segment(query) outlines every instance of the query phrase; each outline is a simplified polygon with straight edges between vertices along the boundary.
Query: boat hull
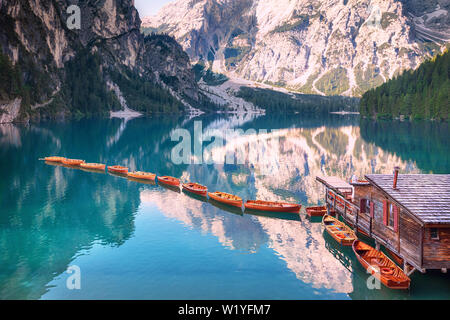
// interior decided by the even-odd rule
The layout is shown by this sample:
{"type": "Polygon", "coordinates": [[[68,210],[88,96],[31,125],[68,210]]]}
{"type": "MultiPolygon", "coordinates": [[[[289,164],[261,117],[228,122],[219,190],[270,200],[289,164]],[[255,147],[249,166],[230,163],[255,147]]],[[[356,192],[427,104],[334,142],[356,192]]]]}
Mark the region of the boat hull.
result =
{"type": "Polygon", "coordinates": [[[215,193],[208,193],[209,197],[215,201],[231,206],[242,208],[242,199],[230,200],[232,199],[226,199],[220,196],[215,193]]]}
{"type": "Polygon", "coordinates": [[[161,176],[163,177],[158,177],[158,183],[161,183],[170,186],[178,187],[180,186],[180,182],[179,179],[173,177],[165,176],[161,176]]]}
{"type": "Polygon", "coordinates": [[[72,166],[78,166],[83,163],[85,163],[85,161],[80,159],[62,159],[61,162],[62,164],[72,166]]]}
{"type": "Polygon", "coordinates": [[[99,170],[104,171],[106,167],[106,165],[102,164],[83,163],[82,163],[81,162],[80,167],[84,169],[95,170],[99,170]]]}
{"type": "Polygon", "coordinates": [[[409,289],[410,283],[410,278],[404,274],[402,270],[391,260],[383,253],[356,239],[353,244],[352,247],[357,259],[366,270],[387,287],[393,289],[409,289]]]}
{"type": "Polygon", "coordinates": [[[55,156],[51,156],[49,157],[45,157],[44,160],[50,162],[57,162],[61,163],[65,158],[63,157],[55,156]]]}
{"type": "Polygon", "coordinates": [[[184,190],[191,193],[195,193],[194,194],[206,197],[207,193],[207,188],[203,186],[197,185],[195,185],[187,183],[182,185],[183,189],[184,190]]]}
{"type": "Polygon", "coordinates": [[[135,179],[144,180],[155,181],[156,177],[156,174],[147,173],[137,172],[130,172],[129,171],[128,176],[135,179]]]}
{"type": "Polygon", "coordinates": [[[126,175],[128,173],[128,169],[127,167],[117,166],[109,166],[108,168],[108,172],[119,174],[126,175]]]}
{"type": "Polygon", "coordinates": [[[282,203],[269,202],[261,201],[250,201],[252,200],[245,202],[244,207],[247,209],[258,211],[272,212],[289,213],[297,213],[301,210],[301,205],[296,204],[282,203]]]}
{"type": "Polygon", "coordinates": [[[325,206],[321,206],[323,207],[310,207],[306,208],[306,212],[309,217],[323,217],[326,213],[327,215],[327,210],[325,206]]]}

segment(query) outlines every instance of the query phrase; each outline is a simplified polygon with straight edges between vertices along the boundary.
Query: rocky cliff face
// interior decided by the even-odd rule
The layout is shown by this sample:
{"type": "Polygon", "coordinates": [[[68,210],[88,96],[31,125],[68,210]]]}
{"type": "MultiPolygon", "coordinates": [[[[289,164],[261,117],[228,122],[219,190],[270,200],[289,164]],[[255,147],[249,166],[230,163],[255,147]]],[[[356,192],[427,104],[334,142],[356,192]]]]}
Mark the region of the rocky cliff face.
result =
{"type": "MultiPolygon", "coordinates": [[[[198,89],[188,56],[177,43],[168,37],[144,37],[140,32],[140,17],[131,0],[70,1],[65,0],[0,0],[0,35],[1,53],[9,57],[12,62],[20,71],[22,83],[32,88],[25,97],[20,93],[15,94],[22,100],[22,116],[26,119],[33,110],[38,110],[61,94],[67,83],[67,64],[82,54],[99,56],[99,66],[100,80],[105,88],[113,73],[126,73],[126,79],[131,75],[140,81],[153,83],[170,91],[180,97],[187,97],[192,101],[199,101],[198,89]],[[80,29],[74,28],[77,12],[70,9],[71,4],[79,7],[80,29]],[[164,82],[170,79],[170,83],[164,82]]],[[[67,106],[58,112],[66,113],[70,108],[70,98],[66,94],[62,99],[67,106]]],[[[16,100],[2,102],[11,109],[11,101],[16,102],[16,100]]],[[[85,67],[79,64],[79,68],[85,67]]]]}
{"type": "Polygon", "coordinates": [[[193,60],[208,62],[213,66],[213,70],[255,81],[278,85],[306,93],[359,96],[368,89],[377,86],[406,69],[414,68],[449,40],[449,19],[450,0],[417,1],[413,0],[323,0],[177,0],[163,7],[156,16],[145,18],[142,25],[150,30],[167,33],[176,38],[193,60]]]}

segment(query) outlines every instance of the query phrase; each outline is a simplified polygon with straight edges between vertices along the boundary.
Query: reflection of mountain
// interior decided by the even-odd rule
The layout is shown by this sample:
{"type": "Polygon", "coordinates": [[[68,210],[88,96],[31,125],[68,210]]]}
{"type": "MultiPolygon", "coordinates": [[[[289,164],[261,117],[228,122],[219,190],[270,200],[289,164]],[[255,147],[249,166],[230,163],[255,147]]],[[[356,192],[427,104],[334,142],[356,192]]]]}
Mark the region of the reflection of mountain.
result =
{"type": "Polygon", "coordinates": [[[73,258],[80,250],[90,248],[94,241],[112,245],[121,245],[130,237],[134,229],[134,218],[132,214],[138,206],[138,199],[120,191],[123,184],[112,179],[104,179],[104,175],[88,173],[73,169],[47,165],[36,160],[43,155],[59,153],[61,148],[72,146],[71,155],[77,155],[77,143],[72,143],[64,135],[54,136],[54,132],[41,128],[20,128],[9,125],[0,127],[1,133],[0,164],[9,170],[4,171],[0,180],[0,205],[2,209],[0,222],[0,298],[5,299],[23,298],[32,299],[38,298],[46,291],[46,284],[52,280],[55,275],[65,271],[73,258]]]}
{"type": "Polygon", "coordinates": [[[140,195],[141,202],[146,203],[153,203],[166,216],[180,221],[187,226],[199,230],[205,234],[209,233],[217,237],[219,241],[226,247],[235,250],[241,250],[245,252],[254,252],[262,245],[267,242],[267,235],[255,221],[249,216],[244,217],[227,212],[217,208],[208,203],[199,201],[182,194],[176,194],[172,192],[158,190],[154,191],[148,190],[143,190],[140,195]],[[172,205],[167,206],[168,202],[172,205]]]}
{"type": "Polygon", "coordinates": [[[364,272],[355,272],[354,258],[347,266],[341,263],[326,243],[320,226],[305,219],[294,221],[247,215],[237,215],[179,193],[157,187],[150,187],[118,177],[47,165],[36,160],[46,155],[61,155],[108,163],[126,164],[131,168],[180,177],[185,181],[195,181],[203,184],[213,191],[217,190],[236,194],[246,199],[253,198],[294,201],[307,205],[322,200],[322,189],[315,179],[315,175],[330,174],[348,178],[354,173],[361,177],[367,173],[391,171],[394,165],[399,165],[404,172],[419,172],[428,168],[439,168],[435,157],[444,158],[447,125],[432,124],[429,131],[420,124],[408,124],[408,130],[374,123],[369,126],[357,126],[357,118],[333,116],[327,119],[306,119],[300,115],[288,117],[265,116],[250,118],[235,116],[229,118],[217,116],[201,117],[187,120],[162,117],[132,119],[123,128],[119,119],[91,120],[66,123],[44,123],[38,127],[0,126],[0,165],[8,170],[3,171],[0,181],[0,251],[0,298],[24,297],[31,298],[40,297],[54,276],[63,273],[75,256],[98,241],[106,245],[121,245],[134,233],[134,213],[142,202],[152,203],[164,215],[204,234],[211,234],[227,249],[256,254],[270,248],[302,282],[315,288],[318,292],[322,289],[342,293],[352,293],[353,297],[381,297],[380,293],[366,292],[364,272]],[[170,141],[170,132],[175,128],[185,128],[193,132],[193,120],[202,119],[203,130],[216,129],[220,131],[231,128],[254,129],[267,129],[267,133],[249,135],[245,140],[237,135],[227,136],[226,145],[213,151],[216,155],[253,140],[261,146],[251,156],[255,159],[263,159],[265,163],[225,164],[174,165],[170,160],[171,149],[177,143],[170,141]],[[402,151],[409,140],[406,136],[412,136],[411,147],[427,154],[423,156],[413,151],[409,154],[402,151]],[[431,140],[419,139],[414,130],[433,136],[431,140]],[[121,132],[111,145],[107,145],[108,137],[115,137],[117,132],[121,132]],[[279,143],[269,142],[276,137],[279,143]]]}
{"type": "Polygon", "coordinates": [[[449,143],[450,129],[449,123],[443,122],[425,121],[412,123],[407,121],[405,122],[375,122],[362,120],[360,126],[363,139],[376,145],[385,150],[395,154],[406,160],[413,160],[424,172],[441,173],[450,173],[450,145],[449,143]]]}
{"type": "Polygon", "coordinates": [[[344,267],[326,248],[324,239],[322,235],[322,229],[320,224],[314,224],[304,220],[303,218],[302,222],[258,218],[259,222],[270,238],[269,244],[282,259],[286,261],[287,267],[293,271],[299,279],[306,283],[311,283],[314,288],[324,288],[331,289],[336,292],[342,292],[347,293],[352,292],[351,272],[344,267]]]}
{"type": "MultiPolygon", "coordinates": [[[[247,141],[259,140],[261,147],[253,151],[259,153],[248,155],[250,160],[249,165],[253,164],[255,169],[255,186],[258,198],[266,200],[281,200],[300,201],[305,204],[319,202],[323,196],[321,187],[315,182],[315,177],[319,175],[335,175],[348,179],[354,174],[361,177],[368,173],[384,173],[393,171],[393,167],[397,165],[405,172],[411,173],[420,171],[413,161],[404,161],[396,155],[384,151],[380,148],[361,139],[358,127],[347,126],[338,128],[330,128],[323,126],[309,129],[297,128],[279,130],[275,132],[247,137],[247,141]],[[278,139],[279,143],[270,143],[274,138],[278,139]],[[252,163],[251,159],[260,160],[252,163]]],[[[214,150],[218,154],[224,154],[235,146],[242,143],[228,140],[226,146],[214,150]]]]}

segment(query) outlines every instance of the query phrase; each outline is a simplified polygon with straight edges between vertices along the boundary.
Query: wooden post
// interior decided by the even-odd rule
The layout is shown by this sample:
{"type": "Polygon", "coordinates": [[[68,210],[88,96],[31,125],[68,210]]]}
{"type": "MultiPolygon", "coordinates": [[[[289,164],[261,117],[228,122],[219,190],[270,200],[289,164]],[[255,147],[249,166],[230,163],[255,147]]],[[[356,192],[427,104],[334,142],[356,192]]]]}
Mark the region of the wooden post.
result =
{"type": "Polygon", "coordinates": [[[344,202],[344,216],[347,221],[346,205],[347,206],[346,202],[344,202]]]}
{"type": "Polygon", "coordinates": [[[336,208],[336,195],[337,194],[333,193],[334,197],[333,198],[333,208],[336,212],[337,211],[336,208]]]}
{"type": "Polygon", "coordinates": [[[379,251],[380,251],[380,243],[377,241],[375,241],[376,245],[376,250],[379,251]]]}

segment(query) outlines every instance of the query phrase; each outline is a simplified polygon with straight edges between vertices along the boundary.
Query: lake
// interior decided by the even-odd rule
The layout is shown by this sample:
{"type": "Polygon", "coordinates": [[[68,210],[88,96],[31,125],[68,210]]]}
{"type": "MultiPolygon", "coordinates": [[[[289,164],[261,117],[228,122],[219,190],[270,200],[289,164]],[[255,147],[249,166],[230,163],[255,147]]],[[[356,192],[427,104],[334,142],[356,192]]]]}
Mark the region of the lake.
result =
{"type": "Polygon", "coordinates": [[[0,163],[3,170],[0,182],[0,299],[450,299],[450,275],[439,272],[413,273],[410,291],[404,292],[385,288],[370,290],[367,286],[368,275],[357,261],[351,249],[339,247],[323,230],[320,223],[305,217],[303,207],[301,215],[288,215],[282,219],[272,215],[254,215],[214,204],[156,185],[141,183],[106,173],[97,173],[48,164],[37,159],[50,155],[59,155],[94,162],[125,165],[132,170],[148,171],[206,185],[210,191],[223,191],[241,196],[244,200],[253,199],[298,202],[304,207],[323,203],[324,189],[314,180],[317,175],[337,175],[347,179],[354,174],[361,177],[369,173],[392,173],[394,166],[399,166],[402,173],[450,173],[449,125],[445,123],[427,122],[367,122],[354,115],[334,115],[306,118],[300,115],[216,115],[193,118],[171,117],[136,118],[127,121],[120,119],[88,119],[66,122],[45,122],[27,125],[0,125],[0,163]],[[203,148],[215,143],[210,149],[213,160],[195,158],[195,129],[200,124],[203,130],[224,134],[202,144],[203,148]],[[173,150],[179,143],[171,138],[175,132],[190,133],[193,152],[185,163],[174,161],[173,150]],[[67,285],[70,275],[66,270],[71,266],[79,267],[81,288],[69,290],[67,285]],[[242,150],[243,162],[220,161],[236,149],[242,150]],[[247,133],[242,136],[236,128],[247,133]]]}

